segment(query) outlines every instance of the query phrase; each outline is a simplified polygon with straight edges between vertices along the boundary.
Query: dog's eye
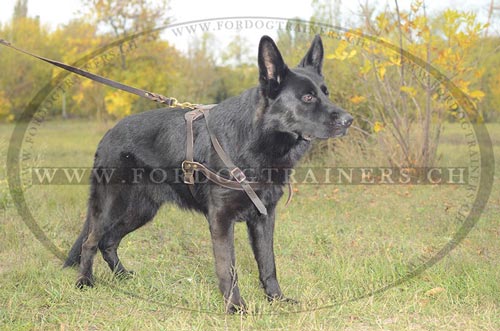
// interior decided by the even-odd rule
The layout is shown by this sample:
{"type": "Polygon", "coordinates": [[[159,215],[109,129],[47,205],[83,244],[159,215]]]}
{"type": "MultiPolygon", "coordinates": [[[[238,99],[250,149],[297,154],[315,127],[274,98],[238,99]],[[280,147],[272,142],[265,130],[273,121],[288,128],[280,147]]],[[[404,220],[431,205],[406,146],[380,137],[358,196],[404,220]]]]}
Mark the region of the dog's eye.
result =
{"type": "Polygon", "coordinates": [[[326,86],[322,85],[324,86],[321,86],[321,90],[325,95],[329,95],[329,92],[326,86]]]}
{"type": "Polygon", "coordinates": [[[306,95],[302,96],[302,101],[304,101],[306,103],[311,103],[316,101],[316,97],[314,95],[310,94],[304,94],[306,95]]]}

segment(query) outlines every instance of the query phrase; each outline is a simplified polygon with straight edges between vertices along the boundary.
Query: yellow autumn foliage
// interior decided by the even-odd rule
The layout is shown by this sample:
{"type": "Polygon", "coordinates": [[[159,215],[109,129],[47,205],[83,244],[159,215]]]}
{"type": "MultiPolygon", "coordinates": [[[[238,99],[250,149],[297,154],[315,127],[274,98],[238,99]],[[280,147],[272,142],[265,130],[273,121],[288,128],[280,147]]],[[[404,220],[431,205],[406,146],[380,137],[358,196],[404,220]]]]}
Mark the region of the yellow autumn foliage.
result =
{"type": "Polygon", "coordinates": [[[358,52],[354,49],[348,49],[350,45],[347,41],[343,40],[342,39],[339,43],[339,44],[334,53],[325,56],[326,59],[334,59],[342,61],[344,60],[353,58],[357,53],[358,52]]]}
{"type": "Polygon", "coordinates": [[[366,97],[358,95],[356,95],[350,98],[350,102],[354,104],[358,104],[364,102],[366,99],[366,97]]]}
{"type": "Polygon", "coordinates": [[[416,94],[417,93],[415,88],[410,86],[401,86],[400,89],[400,91],[404,92],[409,95],[414,97],[416,94]]]}
{"type": "Polygon", "coordinates": [[[373,130],[376,134],[377,133],[381,131],[385,128],[385,126],[382,122],[376,121],[373,126],[373,130]]]}
{"type": "Polygon", "coordinates": [[[11,107],[9,100],[6,97],[4,92],[0,90],[0,119],[2,118],[6,118],[9,116],[9,112],[11,107]]]}
{"type": "Polygon", "coordinates": [[[105,95],[104,101],[105,100],[106,109],[107,113],[117,118],[122,118],[126,116],[131,114],[133,98],[131,95],[124,92],[118,91],[113,91],[105,95]]]}

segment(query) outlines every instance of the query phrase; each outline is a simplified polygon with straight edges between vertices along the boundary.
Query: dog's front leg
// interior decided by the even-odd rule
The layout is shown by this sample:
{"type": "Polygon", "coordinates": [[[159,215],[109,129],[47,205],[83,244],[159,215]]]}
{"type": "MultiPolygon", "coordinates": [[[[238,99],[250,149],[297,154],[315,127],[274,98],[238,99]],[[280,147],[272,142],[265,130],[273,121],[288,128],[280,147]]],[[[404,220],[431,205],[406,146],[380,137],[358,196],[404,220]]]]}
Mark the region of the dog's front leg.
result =
{"type": "Polygon", "coordinates": [[[248,232],[255,258],[257,262],[259,273],[259,277],[267,297],[270,301],[277,300],[281,300],[295,302],[294,300],[285,298],[278,283],[273,246],[273,241],[275,218],[274,210],[268,210],[269,215],[265,216],[262,215],[251,220],[247,221],[248,232]]]}
{"type": "Polygon", "coordinates": [[[223,212],[216,215],[209,215],[209,222],[215,262],[216,272],[219,282],[219,287],[224,297],[227,313],[234,313],[240,311],[245,311],[245,303],[241,297],[237,282],[237,275],[235,265],[234,234],[234,220],[223,217],[223,212]]]}

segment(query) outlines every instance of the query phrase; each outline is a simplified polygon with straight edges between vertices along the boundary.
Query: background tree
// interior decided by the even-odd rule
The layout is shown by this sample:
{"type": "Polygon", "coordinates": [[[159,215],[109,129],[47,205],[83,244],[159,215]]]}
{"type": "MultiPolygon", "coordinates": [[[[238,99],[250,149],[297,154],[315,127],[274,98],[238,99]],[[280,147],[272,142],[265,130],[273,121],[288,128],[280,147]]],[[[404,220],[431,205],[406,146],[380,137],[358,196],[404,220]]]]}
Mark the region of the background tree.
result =
{"type": "Polygon", "coordinates": [[[21,19],[23,18],[27,18],[28,16],[28,0],[17,0],[14,9],[13,16],[13,20],[21,19]]]}
{"type": "MultiPolygon", "coordinates": [[[[324,74],[330,89],[330,96],[333,101],[354,113],[358,119],[350,137],[362,154],[377,147],[384,152],[390,164],[430,165],[436,156],[436,148],[443,121],[455,121],[457,116],[466,115],[451,111],[453,100],[437,96],[438,88],[429,77],[420,75],[409,63],[402,61],[401,54],[367,41],[362,47],[324,35],[325,52],[324,74]]],[[[405,11],[397,7],[395,2],[384,8],[360,7],[358,20],[349,23],[355,33],[356,29],[398,45],[434,65],[472,98],[481,110],[475,120],[497,120],[500,108],[498,47],[499,41],[492,30],[486,39],[482,33],[485,25],[478,24],[474,15],[451,10],[429,16],[424,10],[423,1],[414,1],[409,10],[405,11]]],[[[250,46],[246,40],[237,36],[222,50],[215,50],[220,43],[212,34],[197,35],[184,55],[157,34],[137,40],[137,47],[132,51],[121,48],[116,59],[91,71],[125,83],[188,101],[202,103],[217,103],[258,83],[254,57],[256,45],[250,46]]],[[[39,19],[30,17],[27,0],[17,0],[11,21],[0,27],[0,36],[36,53],[72,64],[83,55],[124,36],[167,23],[169,18],[168,1],[136,0],[125,2],[115,0],[82,0],[86,8],[80,18],[52,31],[40,24],[39,19]]],[[[60,70],[18,54],[6,48],[0,48],[0,120],[12,120],[19,116],[36,91],[60,70]]],[[[153,103],[100,85],[82,78],[63,95],[51,111],[52,115],[74,116],[96,118],[117,118],[158,106],[153,103]]],[[[277,43],[290,66],[296,66],[308,48],[312,38],[312,33],[294,28],[278,31],[277,43]]],[[[338,24],[352,18],[340,17],[340,1],[311,0],[314,14],[311,21],[338,24]]],[[[316,150],[329,153],[341,145],[336,140],[319,144],[316,150]]]]}
{"type": "MultiPolygon", "coordinates": [[[[85,14],[95,23],[101,27],[106,32],[110,30],[113,34],[115,38],[123,38],[130,34],[141,31],[145,31],[168,24],[169,20],[168,14],[168,4],[167,0],[159,0],[155,1],[147,0],[130,0],[126,1],[114,0],[82,0],[86,10],[85,14]]],[[[121,61],[122,69],[126,69],[126,63],[125,52],[120,46],[121,61]]],[[[158,37],[158,34],[150,34],[150,38],[154,36],[158,37]]]]}
{"type": "MultiPolygon", "coordinates": [[[[26,56],[22,56],[2,46],[0,49],[0,94],[1,110],[0,119],[14,120],[21,114],[26,105],[26,101],[32,98],[35,94],[44,84],[50,80],[53,69],[49,66],[26,56]],[[9,109],[8,113],[4,112],[7,107],[9,109]]],[[[18,0],[13,13],[12,20],[0,28],[0,36],[4,37],[19,46],[40,54],[54,55],[55,51],[50,47],[48,27],[41,25],[39,18],[33,18],[28,16],[27,5],[27,0],[18,0]]]]}
{"type": "MultiPolygon", "coordinates": [[[[105,67],[100,68],[100,73],[118,81],[145,89],[161,93],[169,88],[173,73],[172,64],[178,57],[177,52],[164,41],[158,39],[159,33],[150,33],[139,41],[141,45],[129,53],[125,45],[119,45],[119,61],[108,62],[105,67]],[[160,72],[157,68],[162,68],[160,72]]],[[[109,42],[142,31],[147,31],[159,26],[165,25],[169,22],[168,13],[168,4],[166,0],[157,1],[141,0],[124,1],[112,0],[83,0],[86,10],[81,18],[98,27],[98,40],[109,42]]],[[[120,118],[134,112],[142,111],[152,106],[150,102],[104,87],[89,83],[79,86],[80,90],[73,98],[79,107],[96,114],[100,119],[105,113],[113,118],[120,118]]]]}
{"type": "MultiPolygon", "coordinates": [[[[331,42],[326,48],[335,50],[326,56],[325,67],[325,77],[336,77],[335,88],[331,98],[340,100],[340,104],[349,109],[357,116],[357,127],[364,132],[362,139],[365,143],[374,141],[382,151],[388,163],[395,166],[431,166],[436,159],[436,154],[443,122],[461,116],[470,116],[474,120],[481,120],[480,114],[457,112],[456,103],[446,92],[443,86],[435,81],[424,69],[413,65],[398,51],[365,39],[362,47],[355,46],[344,40],[331,42]]],[[[366,4],[361,7],[362,19],[357,28],[351,32],[354,37],[359,31],[389,42],[433,65],[471,98],[472,102],[478,102],[484,97],[484,93],[478,89],[482,71],[480,64],[471,61],[474,48],[478,46],[484,25],[478,23],[474,14],[451,10],[447,10],[430,19],[427,15],[423,1],[415,1],[408,12],[400,11],[396,0],[393,7],[377,12],[366,4]]]]}
{"type": "Polygon", "coordinates": [[[500,55],[500,38],[497,36],[491,36],[482,39],[480,44],[474,49],[474,57],[471,63],[478,66],[482,70],[483,74],[480,79],[480,90],[484,91],[485,96],[484,97],[479,105],[479,108],[485,121],[498,121],[500,118],[500,55]]]}

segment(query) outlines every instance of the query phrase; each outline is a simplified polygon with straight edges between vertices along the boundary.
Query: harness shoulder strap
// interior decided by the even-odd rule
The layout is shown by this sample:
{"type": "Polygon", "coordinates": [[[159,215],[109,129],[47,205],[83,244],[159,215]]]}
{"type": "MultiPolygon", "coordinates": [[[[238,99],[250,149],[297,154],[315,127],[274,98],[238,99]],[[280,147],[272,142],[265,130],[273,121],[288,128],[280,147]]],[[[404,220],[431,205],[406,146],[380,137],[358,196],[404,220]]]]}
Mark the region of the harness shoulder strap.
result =
{"type": "Polygon", "coordinates": [[[230,171],[231,176],[238,182],[252,201],[261,214],[267,215],[267,210],[263,203],[249,184],[247,180],[246,176],[242,170],[234,164],[227,154],[224,151],[221,145],[216,137],[211,130],[208,123],[209,115],[209,109],[204,110],[204,115],[207,128],[213,146],[220,159],[222,160],[224,164],[230,171]]]}
{"type": "Polygon", "coordinates": [[[184,174],[184,183],[187,184],[192,194],[194,195],[194,186],[195,182],[194,175],[194,171],[200,171],[211,181],[223,187],[231,189],[242,190],[246,193],[261,214],[267,215],[267,210],[263,203],[253,189],[251,184],[256,184],[248,182],[246,177],[243,171],[235,165],[229,157],[224,151],[216,136],[212,132],[208,124],[209,111],[213,106],[199,107],[185,114],[186,126],[186,160],[182,163],[182,167],[184,174]],[[193,121],[202,116],[204,116],[210,138],[213,146],[217,154],[227,168],[230,169],[230,173],[234,181],[222,177],[215,173],[199,162],[194,162],[194,142],[193,121]]]}

